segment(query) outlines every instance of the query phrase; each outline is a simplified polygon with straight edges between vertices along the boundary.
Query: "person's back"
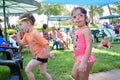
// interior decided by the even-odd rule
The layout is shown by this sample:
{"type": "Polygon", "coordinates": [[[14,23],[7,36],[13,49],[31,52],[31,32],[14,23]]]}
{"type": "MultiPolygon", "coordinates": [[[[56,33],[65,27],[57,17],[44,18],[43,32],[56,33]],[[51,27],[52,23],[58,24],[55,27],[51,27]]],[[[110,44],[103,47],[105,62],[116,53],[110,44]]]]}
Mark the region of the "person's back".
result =
{"type": "Polygon", "coordinates": [[[46,55],[45,47],[47,43],[48,42],[44,39],[42,37],[40,34],[41,33],[38,33],[36,29],[32,29],[29,33],[25,33],[24,38],[23,36],[23,41],[28,44],[31,52],[33,56],[34,57],[38,55],[36,54],[40,54],[38,56],[41,58],[47,58],[47,53],[46,55]],[[33,46],[34,46],[34,47],[33,48],[33,46]]]}
{"type": "Polygon", "coordinates": [[[42,30],[43,34],[43,37],[47,40],[49,41],[49,36],[48,29],[48,25],[47,24],[43,24],[42,30]]]}

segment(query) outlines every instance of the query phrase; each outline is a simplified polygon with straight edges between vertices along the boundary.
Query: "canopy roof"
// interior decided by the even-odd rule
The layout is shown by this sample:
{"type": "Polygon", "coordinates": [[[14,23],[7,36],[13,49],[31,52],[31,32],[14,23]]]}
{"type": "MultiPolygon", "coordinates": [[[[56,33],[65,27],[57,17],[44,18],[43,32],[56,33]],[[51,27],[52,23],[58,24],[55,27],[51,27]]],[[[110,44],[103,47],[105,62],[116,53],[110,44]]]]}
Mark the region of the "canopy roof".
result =
{"type": "Polygon", "coordinates": [[[52,17],[48,17],[48,20],[51,21],[61,21],[70,20],[71,18],[72,17],[64,16],[54,16],[52,17]]]}
{"type": "Polygon", "coordinates": [[[4,28],[5,40],[7,40],[6,26],[6,20],[7,22],[6,17],[7,15],[8,17],[11,13],[13,16],[13,14],[17,15],[15,14],[20,14],[26,12],[31,12],[36,10],[39,9],[40,5],[40,3],[39,3],[34,0],[0,0],[0,15],[3,15],[4,17],[4,28]]]}
{"type": "Polygon", "coordinates": [[[33,0],[4,0],[6,2],[4,4],[5,6],[3,6],[3,0],[1,0],[0,1],[0,15],[3,15],[3,8],[5,7],[5,11],[7,15],[10,14],[8,15],[15,14],[26,12],[31,12],[37,10],[40,6],[41,5],[37,2],[33,0]]]}
{"type": "Polygon", "coordinates": [[[116,18],[120,18],[120,15],[107,15],[109,16],[104,16],[98,19],[111,19],[116,18]]]}
{"type": "MultiPolygon", "coordinates": [[[[89,6],[104,6],[110,4],[112,4],[116,2],[119,2],[120,0],[42,0],[42,4],[43,3],[48,4],[68,4],[77,5],[81,5],[84,6],[82,5],[86,6],[84,5],[89,6]]],[[[36,0],[40,2],[41,2],[41,0],[36,0]]]]}

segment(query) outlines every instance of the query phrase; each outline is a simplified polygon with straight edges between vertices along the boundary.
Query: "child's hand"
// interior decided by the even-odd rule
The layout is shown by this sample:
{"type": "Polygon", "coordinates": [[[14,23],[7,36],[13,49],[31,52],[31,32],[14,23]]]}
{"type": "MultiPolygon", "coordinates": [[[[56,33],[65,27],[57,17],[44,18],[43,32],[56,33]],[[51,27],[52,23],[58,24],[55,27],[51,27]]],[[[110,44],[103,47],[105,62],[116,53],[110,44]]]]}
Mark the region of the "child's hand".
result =
{"type": "Polygon", "coordinates": [[[3,47],[6,47],[7,45],[4,41],[2,44],[3,47]]]}
{"type": "Polygon", "coordinates": [[[86,72],[87,70],[87,63],[81,62],[80,66],[79,64],[79,69],[77,69],[81,72],[86,72]]]}
{"type": "Polygon", "coordinates": [[[49,57],[50,58],[55,58],[54,54],[51,54],[50,52],[49,57]]]}
{"type": "Polygon", "coordinates": [[[16,34],[13,34],[11,38],[15,40],[15,42],[18,38],[16,34]]]}

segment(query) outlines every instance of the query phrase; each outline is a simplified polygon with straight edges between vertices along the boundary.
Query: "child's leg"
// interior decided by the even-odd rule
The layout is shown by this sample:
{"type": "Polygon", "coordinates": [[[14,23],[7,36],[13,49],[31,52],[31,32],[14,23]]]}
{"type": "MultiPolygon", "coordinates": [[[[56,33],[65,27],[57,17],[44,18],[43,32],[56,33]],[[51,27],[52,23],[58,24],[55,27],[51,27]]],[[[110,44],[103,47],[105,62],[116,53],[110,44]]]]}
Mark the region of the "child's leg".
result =
{"type": "Polygon", "coordinates": [[[46,63],[41,63],[43,64],[40,64],[41,75],[45,77],[46,79],[47,80],[52,80],[52,79],[49,73],[47,73],[46,68],[46,63]]]}
{"type": "Polygon", "coordinates": [[[104,48],[104,46],[100,44],[99,46],[98,44],[98,48],[104,48]]]}
{"type": "Polygon", "coordinates": [[[27,75],[29,80],[35,80],[34,74],[32,72],[33,69],[39,65],[40,65],[41,62],[34,59],[33,59],[30,61],[29,62],[26,67],[25,70],[25,71],[27,75]]]}
{"type": "Polygon", "coordinates": [[[80,78],[78,74],[78,69],[77,68],[78,64],[76,62],[73,67],[71,75],[73,79],[74,78],[76,80],[80,80],[80,78]]]}
{"type": "Polygon", "coordinates": [[[53,44],[52,49],[54,49],[55,41],[53,39],[53,44]]]}
{"type": "Polygon", "coordinates": [[[92,68],[93,64],[91,62],[89,65],[88,63],[87,70],[86,72],[79,72],[80,79],[78,80],[88,80],[91,68],[92,68]]]}

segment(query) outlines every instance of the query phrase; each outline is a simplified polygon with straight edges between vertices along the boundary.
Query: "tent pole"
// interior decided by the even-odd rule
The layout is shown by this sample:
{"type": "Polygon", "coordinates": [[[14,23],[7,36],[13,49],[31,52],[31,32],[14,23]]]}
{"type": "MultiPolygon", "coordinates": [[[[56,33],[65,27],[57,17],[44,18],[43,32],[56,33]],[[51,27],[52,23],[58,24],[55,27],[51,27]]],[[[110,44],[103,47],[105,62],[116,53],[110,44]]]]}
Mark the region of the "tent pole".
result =
{"type": "Polygon", "coordinates": [[[4,21],[4,29],[5,39],[7,42],[7,38],[6,25],[6,17],[5,6],[6,8],[5,4],[5,0],[3,0],[3,9],[4,21]]]}

